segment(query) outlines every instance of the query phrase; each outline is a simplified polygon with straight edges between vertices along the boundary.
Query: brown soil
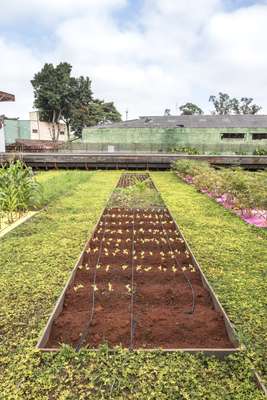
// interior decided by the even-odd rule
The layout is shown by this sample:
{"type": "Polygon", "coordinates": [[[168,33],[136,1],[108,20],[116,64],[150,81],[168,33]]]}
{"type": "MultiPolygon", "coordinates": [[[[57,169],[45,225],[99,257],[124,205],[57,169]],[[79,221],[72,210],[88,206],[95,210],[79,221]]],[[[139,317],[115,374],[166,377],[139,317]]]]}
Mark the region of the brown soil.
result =
{"type": "MultiPolygon", "coordinates": [[[[88,330],[84,344],[92,349],[105,342],[111,346],[120,345],[130,348],[131,340],[131,318],[133,314],[133,348],[229,348],[233,347],[228,338],[222,317],[214,308],[209,292],[203,287],[199,270],[193,267],[193,261],[170,215],[166,209],[129,210],[125,209],[111,209],[107,208],[99,223],[93,236],[89,242],[83,257],[83,261],[77,270],[74,281],[67,290],[62,311],[58,318],[54,321],[47,347],[52,348],[64,343],[76,346],[87,326],[88,330]],[[190,279],[195,293],[195,309],[192,314],[192,293],[184,275],[190,279]],[[95,297],[92,322],[88,328],[88,322],[92,314],[93,290],[95,297]],[[132,271],[134,284],[132,288],[132,271]],[[96,286],[93,288],[94,277],[96,286]]],[[[126,176],[119,185],[127,186],[132,179],[126,176]]]]}

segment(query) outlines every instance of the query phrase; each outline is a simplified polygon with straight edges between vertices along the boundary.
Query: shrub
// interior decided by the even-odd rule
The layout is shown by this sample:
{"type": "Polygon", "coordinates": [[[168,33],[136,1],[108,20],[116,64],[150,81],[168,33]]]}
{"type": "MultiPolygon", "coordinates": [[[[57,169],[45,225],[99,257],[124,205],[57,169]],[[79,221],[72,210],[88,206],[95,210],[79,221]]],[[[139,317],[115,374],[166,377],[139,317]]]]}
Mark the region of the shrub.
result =
{"type": "Polygon", "coordinates": [[[208,163],[204,162],[200,162],[193,160],[183,159],[185,160],[177,160],[172,163],[172,169],[177,172],[183,176],[187,176],[194,177],[199,174],[202,173],[208,173],[211,169],[208,163]]]}
{"type": "Polygon", "coordinates": [[[190,155],[199,155],[200,153],[196,148],[188,146],[178,146],[176,147],[171,149],[171,152],[176,153],[184,153],[190,155]]]}
{"type": "Polygon", "coordinates": [[[150,187],[149,181],[145,181],[141,182],[136,180],[133,185],[123,188],[116,188],[114,191],[109,204],[110,207],[120,207],[137,208],[135,207],[146,208],[152,206],[158,206],[158,207],[162,206],[162,201],[160,196],[157,191],[150,187]]]}
{"type": "Polygon", "coordinates": [[[260,155],[258,156],[263,155],[267,155],[267,149],[261,148],[256,148],[258,149],[254,150],[253,155],[260,155]]]}
{"type": "Polygon", "coordinates": [[[207,191],[214,197],[219,197],[224,196],[228,205],[247,212],[250,209],[256,208],[263,209],[267,209],[267,198],[266,194],[267,180],[267,172],[246,172],[240,168],[230,169],[223,168],[219,170],[216,170],[210,167],[207,163],[190,160],[178,160],[173,163],[172,168],[175,171],[182,177],[191,182],[201,191],[207,191]]]}
{"type": "Polygon", "coordinates": [[[42,191],[40,184],[37,183],[31,169],[27,167],[20,161],[16,161],[11,163],[11,164],[0,169],[0,212],[2,215],[6,215],[9,223],[13,221],[15,212],[16,213],[20,214],[28,210],[36,208],[40,205],[42,191]]]}

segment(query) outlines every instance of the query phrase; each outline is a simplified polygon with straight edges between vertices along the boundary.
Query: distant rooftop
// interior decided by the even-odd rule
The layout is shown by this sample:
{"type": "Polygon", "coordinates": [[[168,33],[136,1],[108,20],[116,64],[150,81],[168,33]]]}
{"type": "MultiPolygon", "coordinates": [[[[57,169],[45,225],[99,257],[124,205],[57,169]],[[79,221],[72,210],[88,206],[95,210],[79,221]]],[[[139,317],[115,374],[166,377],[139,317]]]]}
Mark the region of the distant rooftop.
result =
{"type": "Polygon", "coordinates": [[[113,128],[186,128],[263,128],[267,129],[267,115],[181,115],[177,116],[142,116],[138,119],[131,120],[103,125],[97,127],[98,129],[113,128]]]}
{"type": "Polygon", "coordinates": [[[11,94],[1,91],[0,92],[0,102],[9,101],[15,101],[15,96],[11,94]]]}

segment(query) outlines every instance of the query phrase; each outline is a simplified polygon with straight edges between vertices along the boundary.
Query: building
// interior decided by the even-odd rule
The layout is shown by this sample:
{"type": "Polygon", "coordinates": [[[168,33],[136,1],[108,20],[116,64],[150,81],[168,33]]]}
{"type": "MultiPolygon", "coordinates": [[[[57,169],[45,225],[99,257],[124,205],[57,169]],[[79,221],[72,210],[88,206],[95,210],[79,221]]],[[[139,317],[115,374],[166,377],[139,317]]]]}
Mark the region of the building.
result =
{"type": "MultiPolygon", "coordinates": [[[[4,115],[0,116],[0,152],[5,152],[5,145],[4,128],[4,115]]],[[[2,91],[0,91],[0,102],[12,101],[13,103],[15,100],[15,96],[12,94],[7,93],[2,91]]]]}
{"type": "MultiPolygon", "coordinates": [[[[39,116],[39,112],[35,111],[29,113],[29,120],[23,120],[16,118],[4,118],[4,129],[5,141],[7,145],[15,143],[17,139],[37,140],[52,141],[52,123],[40,121],[39,116]]],[[[60,123],[60,128],[59,141],[68,141],[67,129],[65,123],[60,123]]]]}
{"type": "MultiPolygon", "coordinates": [[[[52,140],[52,123],[41,121],[40,120],[39,116],[39,112],[36,111],[28,113],[30,114],[30,123],[31,135],[31,139],[36,140],[52,140]]],[[[59,126],[60,133],[59,134],[59,140],[62,141],[66,141],[68,140],[67,129],[66,125],[64,123],[60,123],[59,126]]]]}
{"type": "MultiPolygon", "coordinates": [[[[251,154],[257,149],[262,149],[267,151],[267,115],[196,115],[184,116],[145,116],[138,119],[83,129],[83,148],[87,150],[116,151],[145,151],[166,152],[173,151],[177,148],[186,147],[196,148],[200,153],[207,154],[251,154]]],[[[77,147],[82,146],[77,143],[72,145],[77,147]]]]}

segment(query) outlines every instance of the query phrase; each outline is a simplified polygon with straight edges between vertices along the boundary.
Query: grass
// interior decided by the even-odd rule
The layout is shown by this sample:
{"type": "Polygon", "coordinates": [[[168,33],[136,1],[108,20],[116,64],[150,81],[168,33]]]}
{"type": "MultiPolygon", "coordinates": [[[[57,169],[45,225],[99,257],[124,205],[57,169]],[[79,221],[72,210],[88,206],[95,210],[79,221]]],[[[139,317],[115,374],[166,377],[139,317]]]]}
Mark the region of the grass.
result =
{"type": "Polygon", "coordinates": [[[171,173],[152,173],[156,183],[161,189],[163,197],[181,226],[224,305],[236,325],[241,336],[248,346],[248,351],[224,361],[186,354],[134,353],[119,349],[113,354],[104,346],[99,353],[83,351],[76,353],[66,346],[57,354],[43,354],[35,349],[36,342],[80,252],[119,176],[119,172],[72,172],[50,172],[37,176],[46,187],[48,209],[24,224],[0,241],[0,377],[0,400],[73,400],[84,399],[207,400],[257,400],[264,399],[252,381],[252,366],[263,369],[263,278],[259,279],[266,255],[266,236],[262,231],[249,227],[192,188],[178,181],[171,173]],[[65,179],[70,183],[66,188],[65,179]],[[252,248],[244,248],[245,243],[252,248]]]}
{"type": "Polygon", "coordinates": [[[88,180],[88,172],[78,170],[74,171],[70,171],[61,171],[39,172],[37,175],[37,181],[42,185],[43,189],[43,193],[42,204],[45,205],[59,198],[64,195],[72,193],[78,185],[88,180]]]}
{"type": "Polygon", "coordinates": [[[266,328],[267,324],[267,303],[265,294],[267,289],[266,281],[267,249],[267,230],[250,226],[192,187],[182,182],[173,174],[154,173],[152,176],[162,195],[165,202],[183,231],[204,271],[214,288],[230,318],[233,322],[237,330],[241,340],[247,348],[247,355],[266,378],[267,340],[266,328]]]}

